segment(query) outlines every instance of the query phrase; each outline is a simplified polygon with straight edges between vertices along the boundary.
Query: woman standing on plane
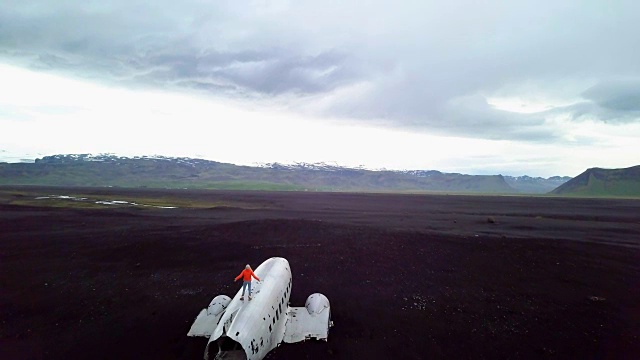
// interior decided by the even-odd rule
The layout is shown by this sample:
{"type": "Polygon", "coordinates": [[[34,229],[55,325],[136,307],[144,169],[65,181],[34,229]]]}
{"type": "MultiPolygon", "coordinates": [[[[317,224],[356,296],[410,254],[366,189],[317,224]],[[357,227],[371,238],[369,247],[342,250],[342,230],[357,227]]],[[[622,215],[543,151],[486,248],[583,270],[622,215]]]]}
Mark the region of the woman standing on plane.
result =
{"type": "Polygon", "coordinates": [[[248,297],[249,301],[252,300],[251,293],[251,277],[253,276],[256,280],[260,281],[260,280],[254,273],[251,268],[249,264],[247,264],[242,272],[235,278],[234,282],[238,280],[242,277],[243,278],[242,293],[240,300],[244,300],[245,288],[249,287],[248,288],[248,297]]]}

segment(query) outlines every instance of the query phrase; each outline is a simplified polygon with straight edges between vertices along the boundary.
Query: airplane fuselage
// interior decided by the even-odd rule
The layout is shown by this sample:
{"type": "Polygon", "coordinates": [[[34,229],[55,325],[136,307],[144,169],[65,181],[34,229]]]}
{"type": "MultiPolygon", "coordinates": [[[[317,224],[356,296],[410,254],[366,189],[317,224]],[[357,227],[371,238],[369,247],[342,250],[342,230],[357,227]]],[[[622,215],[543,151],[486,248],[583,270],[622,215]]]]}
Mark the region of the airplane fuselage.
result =
{"type": "Polygon", "coordinates": [[[283,341],[291,291],[292,281],[291,271],[287,260],[283,258],[270,258],[253,271],[262,282],[253,281],[252,298],[250,302],[246,293],[243,301],[239,299],[242,295],[241,289],[232,299],[211,336],[207,346],[206,355],[211,354],[214,349],[217,353],[228,345],[234,345],[228,339],[232,340],[242,346],[248,360],[261,359],[270,351],[276,347],[283,341]]]}
{"type": "Polygon", "coordinates": [[[326,340],[331,326],[329,301],[323,294],[317,293],[311,294],[307,299],[304,307],[290,307],[289,302],[292,286],[292,274],[288,261],[283,258],[275,257],[267,260],[255,269],[254,273],[261,281],[253,283],[252,301],[246,293],[243,301],[240,289],[233,298],[223,295],[218,295],[198,314],[187,335],[192,336],[201,336],[209,338],[205,352],[205,359],[222,359],[261,360],[272,350],[283,342],[293,343],[309,339],[326,340]]]}

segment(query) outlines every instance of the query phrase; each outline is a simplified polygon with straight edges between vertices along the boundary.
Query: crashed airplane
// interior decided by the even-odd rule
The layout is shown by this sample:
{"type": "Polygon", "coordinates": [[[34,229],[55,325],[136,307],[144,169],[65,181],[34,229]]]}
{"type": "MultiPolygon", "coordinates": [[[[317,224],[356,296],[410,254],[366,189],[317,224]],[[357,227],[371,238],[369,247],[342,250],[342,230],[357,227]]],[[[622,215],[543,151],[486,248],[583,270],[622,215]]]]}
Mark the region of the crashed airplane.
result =
{"type": "Polygon", "coordinates": [[[313,338],[327,341],[329,329],[333,324],[330,318],[330,305],[328,300],[323,294],[315,293],[309,296],[304,307],[290,307],[289,302],[292,284],[292,275],[288,261],[283,258],[274,257],[263,262],[254,272],[262,281],[253,284],[253,301],[240,300],[241,290],[232,298],[225,295],[218,295],[211,302],[208,307],[202,310],[196,318],[187,335],[194,337],[199,336],[209,338],[205,351],[204,359],[228,359],[261,360],[272,350],[283,342],[293,343],[313,338]]]}

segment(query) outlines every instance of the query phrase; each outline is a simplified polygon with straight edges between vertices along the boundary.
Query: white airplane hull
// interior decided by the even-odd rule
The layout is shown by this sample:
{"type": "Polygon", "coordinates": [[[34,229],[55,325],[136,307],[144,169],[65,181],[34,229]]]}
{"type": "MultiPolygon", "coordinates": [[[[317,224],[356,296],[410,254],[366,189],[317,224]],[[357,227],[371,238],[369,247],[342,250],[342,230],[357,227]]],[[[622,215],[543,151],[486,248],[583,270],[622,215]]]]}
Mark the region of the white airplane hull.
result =
{"type": "Polygon", "coordinates": [[[233,298],[223,295],[216,296],[207,308],[200,312],[189,331],[188,336],[201,336],[210,338],[205,353],[205,359],[230,359],[259,360],[265,357],[267,353],[284,342],[291,343],[313,338],[327,341],[329,329],[332,324],[330,317],[330,303],[324,295],[318,293],[310,295],[304,307],[289,307],[289,301],[292,284],[292,277],[288,261],[283,258],[270,258],[253,271],[262,281],[253,283],[253,300],[249,301],[247,296],[241,301],[241,289],[233,298]]]}

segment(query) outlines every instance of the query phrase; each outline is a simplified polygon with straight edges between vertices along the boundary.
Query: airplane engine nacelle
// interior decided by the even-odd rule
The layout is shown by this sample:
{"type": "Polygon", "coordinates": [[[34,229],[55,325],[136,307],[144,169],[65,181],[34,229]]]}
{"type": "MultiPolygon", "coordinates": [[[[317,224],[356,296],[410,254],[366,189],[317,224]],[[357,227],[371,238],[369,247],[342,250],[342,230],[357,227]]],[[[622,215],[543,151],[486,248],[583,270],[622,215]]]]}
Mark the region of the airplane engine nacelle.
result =
{"type": "Polygon", "coordinates": [[[308,297],[306,301],[305,306],[310,315],[313,316],[319,314],[325,310],[330,308],[329,300],[322,294],[318,293],[314,293],[308,297]]]}
{"type": "Polygon", "coordinates": [[[216,316],[225,311],[227,307],[231,301],[231,297],[224,295],[218,295],[212,300],[207,309],[207,315],[211,315],[216,316]]]}

